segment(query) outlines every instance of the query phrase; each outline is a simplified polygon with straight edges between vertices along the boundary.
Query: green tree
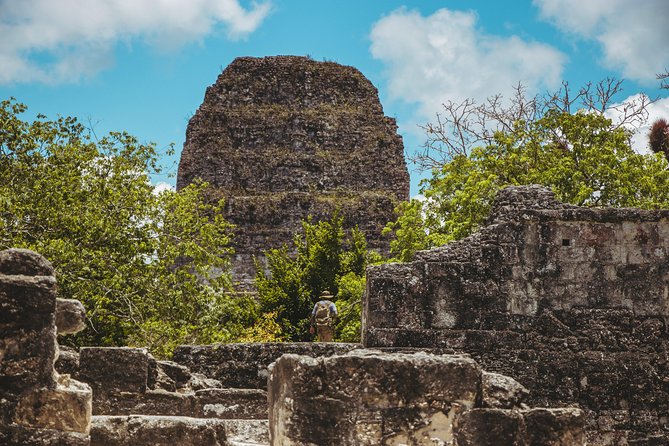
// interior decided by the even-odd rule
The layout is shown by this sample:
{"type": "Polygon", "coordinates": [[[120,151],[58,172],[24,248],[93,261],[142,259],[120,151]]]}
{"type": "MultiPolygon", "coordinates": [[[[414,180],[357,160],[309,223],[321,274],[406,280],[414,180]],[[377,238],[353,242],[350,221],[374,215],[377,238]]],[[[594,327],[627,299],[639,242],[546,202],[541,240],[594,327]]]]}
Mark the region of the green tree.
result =
{"type": "MultiPolygon", "coordinates": [[[[425,166],[432,162],[432,176],[420,184],[424,200],[415,200],[400,207],[398,220],[388,225],[386,232],[393,231],[396,238],[391,247],[396,258],[407,262],[417,250],[437,246],[469,235],[480,226],[488,215],[496,192],[507,185],[539,184],[551,188],[559,200],[581,206],[608,206],[650,208],[665,208],[669,206],[669,174],[667,162],[661,154],[638,155],[631,147],[628,125],[642,118],[646,103],[628,105],[630,111],[624,121],[612,122],[599,109],[586,107],[575,114],[553,102],[543,110],[522,114],[512,107],[511,111],[497,110],[496,115],[506,121],[495,130],[487,133],[479,127],[475,137],[454,142],[448,139],[444,124],[446,120],[426,129],[432,132],[428,143],[433,146],[442,137],[445,145],[438,158],[429,149],[421,155],[425,166]]],[[[472,109],[473,115],[492,112],[484,108],[472,109]]]]}
{"type": "Polygon", "coordinates": [[[35,250],[49,259],[57,271],[60,297],[79,299],[86,306],[89,328],[69,341],[82,345],[146,345],[159,355],[167,355],[175,345],[182,343],[204,343],[234,339],[255,319],[256,309],[252,300],[230,299],[227,293],[229,287],[230,225],[221,218],[221,203],[211,204],[203,199],[204,184],[190,186],[179,192],[167,191],[157,194],[149,180],[149,172],[159,172],[158,155],[153,144],[142,144],[125,132],[114,132],[98,140],[74,118],[62,117],[53,122],[40,115],[33,123],[19,117],[27,108],[13,100],[0,102],[0,248],[21,247],[35,250]]]}
{"type": "Polygon", "coordinates": [[[338,289],[337,304],[339,312],[336,325],[337,340],[344,342],[360,342],[361,334],[362,298],[365,291],[366,281],[365,275],[360,275],[350,272],[338,278],[338,289]]]}
{"type": "Polygon", "coordinates": [[[294,237],[292,249],[287,246],[266,251],[267,270],[258,264],[256,280],[261,310],[266,313],[274,313],[281,328],[282,338],[293,341],[305,341],[311,338],[308,332],[310,315],[314,304],[322,291],[327,289],[337,296],[335,302],[341,311],[335,339],[350,341],[360,340],[360,304],[364,287],[364,270],[368,263],[379,260],[379,255],[368,251],[364,235],[357,228],[353,229],[347,238],[343,229],[343,218],[336,212],[330,220],[325,220],[314,223],[311,219],[302,222],[303,231],[294,237]]]}

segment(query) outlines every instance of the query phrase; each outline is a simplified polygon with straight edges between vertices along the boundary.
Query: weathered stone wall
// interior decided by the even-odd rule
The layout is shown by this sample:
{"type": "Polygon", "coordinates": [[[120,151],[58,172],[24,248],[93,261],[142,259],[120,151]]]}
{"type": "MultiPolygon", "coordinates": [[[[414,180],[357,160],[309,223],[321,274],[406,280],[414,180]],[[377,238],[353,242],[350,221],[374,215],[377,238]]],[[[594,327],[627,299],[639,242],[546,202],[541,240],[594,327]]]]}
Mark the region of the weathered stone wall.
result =
{"type": "Polygon", "coordinates": [[[507,189],[499,193],[488,225],[470,237],[434,250],[419,253],[412,263],[384,265],[368,269],[368,289],[363,311],[363,343],[368,347],[439,347],[469,353],[486,368],[515,378],[530,390],[531,405],[557,407],[576,403],[588,413],[590,444],[602,445],[667,445],[669,432],[669,361],[666,319],[669,314],[669,211],[645,211],[630,209],[586,209],[557,203],[550,192],[536,187],[507,189]]]}
{"type": "Polygon", "coordinates": [[[579,409],[535,409],[521,408],[526,390],[509,378],[484,373],[474,360],[461,356],[439,356],[423,353],[405,354],[356,349],[348,354],[317,358],[284,354],[272,367],[269,382],[270,432],[272,445],[386,445],[530,446],[580,446],[584,445],[583,414],[579,409]]]}
{"type": "Polygon", "coordinates": [[[91,417],[91,390],[88,386],[56,373],[54,367],[58,347],[56,341],[57,330],[56,325],[57,319],[64,333],[76,332],[84,320],[77,317],[79,305],[71,301],[59,303],[60,311],[57,318],[56,281],[53,268],[47,260],[31,251],[16,249],[0,251],[0,444],[28,446],[48,445],[59,446],[87,446],[90,442],[89,433],[91,417]]]}
{"type": "Polygon", "coordinates": [[[238,281],[254,277],[253,256],[262,257],[260,251],[290,243],[302,220],[311,214],[316,220],[330,216],[339,207],[348,228],[358,225],[366,234],[371,248],[387,251],[388,242],[379,235],[384,225],[393,218],[393,208],[397,201],[408,199],[409,179],[403,155],[403,144],[394,119],[385,116],[375,87],[355,68],[328,62],[317,62],[305,57],[280,56],[275,57],[235,59],[221,74],[215,84],[208,88],[203,103],[190,121],[178,171],[177,188],[182,188],[199,178],[212,185],[211,199],[226,198],[226,218],[237,226],[233,243],[236,251],[232,272],[238,281]]]}

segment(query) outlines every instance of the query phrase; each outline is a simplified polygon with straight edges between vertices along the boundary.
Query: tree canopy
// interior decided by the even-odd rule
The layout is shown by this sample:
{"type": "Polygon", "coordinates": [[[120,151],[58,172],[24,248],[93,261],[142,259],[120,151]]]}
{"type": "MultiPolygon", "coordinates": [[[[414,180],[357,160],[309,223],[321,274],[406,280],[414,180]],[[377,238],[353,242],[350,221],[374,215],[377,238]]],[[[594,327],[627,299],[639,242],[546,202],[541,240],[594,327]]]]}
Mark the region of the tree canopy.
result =
{"type": "Polygon", "coordinates": [[[249,299],[229,297],[229,267],[231,227],[221,216],[221,203],[211,204],[203,198],[204,184],[192,185],[178,192],[170,191],[155,193],[148,174],[161,170],[154,144],[140,144],[136,138],[124,132],[114,132],[100,139],[73,118],[61,117],[54,121],[39,115],[33,123],[20,118],[26,107],[12,99],[0,102],[0,249],[19,247],[35,250],[50,260],[56,269],[61,297],[81,300],[86,307],[89,328],[69,341],[82,345],[128,345],[147,346],[160,355],[168,355],[174,346],[183,343],[205,343],[227,341],[243,335],[244,330],[256,317],[256,305],[249,299]]]}
{"type": "Polygon", "coordinates": [[[347,236],[343,228],[343,218],[336,212],[330,219],[315,222],[311,219],[302,222],[302,232],[295,235],[292,248],[287,246],[266,251],[267,267],[257,263],[256,285],[258,289],[261,311],[275,315],[275,319],[281,328],[282,338],[294,341],[306,341],[312,338],[308,331],[311,311],[321,292],[326,289],[334,294],[339,313],[335,336],[336,341],[359,342],[360,336],[361,300],[365,286],[364,272],[367,265],[380,260],[380,256],[368,250],[364,234],[355,227],[347,236]]]}
{"type": "MultiPolygon", "coordinates": [[[[538,99],[527,100],[520,91],[511,107],[505,110],[494,100],[486,105],[475,107],[471,101],[459,106],[446,104],[447,118],[427,126],[428,140],[425,151],[418,155],[424,167],[432,167],[432,176],[421,183],[421,192],[424,198],[400,205],[398,220],[389,224],[385,232],[393,231],[396,236],[390,247],[396,257],[405,261],[410,259],[415,251],[443,244],[469,235],[480,226],[488,215],[496,192],[507,185],[539,184],[552,188],[559,200],[581,206],[604,206],[654,208],[669,208],[669,171],[663,154],[638,154],[631,148],[629,124],[643,121],[647,102],[619,105],[622,117],[617,123],[606,117],[608,93],[600,95],[600,108],[594,105],[597,98],[587,91],[579,93],[584,102],[578,111],[573,112],[563,104],[574,104],[568,95],[544,97],[544,106],[537,108],[538,99]],[[485,127],[487,117],[494,117],[495,127],[485,127]]],[[[601,85],[596,91],[606,91],[601,85]]],[[[618,84],[604,83],[615,88],[618,84]]]]}

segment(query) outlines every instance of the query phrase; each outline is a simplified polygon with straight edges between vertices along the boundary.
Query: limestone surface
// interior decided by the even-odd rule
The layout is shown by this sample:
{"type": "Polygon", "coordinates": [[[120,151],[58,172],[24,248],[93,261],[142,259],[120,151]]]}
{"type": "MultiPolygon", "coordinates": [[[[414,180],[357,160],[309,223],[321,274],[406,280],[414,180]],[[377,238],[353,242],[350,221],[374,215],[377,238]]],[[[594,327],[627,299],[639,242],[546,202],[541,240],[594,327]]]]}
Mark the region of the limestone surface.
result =
{"type": "Polygon", "coordinates": [[[207,88],[204,101],[189,122],[177,178],[178,189],[200,179],[211,184],[211,200],[226,199],[225,217],[237,226],[233,242],[236,253],[233,263],[235,280],[247,280],[254,277],[253,255],[262,260],[261,251],[290,243],[302,220],[311,214],[316,220],[328,217],[338,208],[348,229],[358,225],[366,234],[370,247],[384,251],[388,249],[388,240],[381,237],[381,229],[392,219],[395,203],[408,199],[409,179],[403,153],[403,144],[394,119],[385,116],[375,87],[357,69],[331,62],[318,62],[305,57],[279,56],[262,58],[238,57],[221,73],[215,84],[207,88]]]}
{"type": "MultiPolygon", "coordinates": [[[[269,382],[269,415],[271,445],[390,445],[525,446],[584,446],[583,413],[577,409],[541,410],[542,418],[532,410],[521,410],[518,406],[501,409],[481,408],[483,390],[481,369],[475,361],[466,356],[419,353],[386,353],[375,350],[356,350],[346,354],[316,358],[287,354],[278,359],[272,367],[269,382]]],[[[496,379],[506,384],[510,381],[496,379]]]]}
{"type": "Polygon", "coordinates": [[[166,416],[146,416],[130,415],[132,416],[94,417],[91,432],[91,446],[186,446],[227,446],[225,425],[221,420],[166,416]]]}

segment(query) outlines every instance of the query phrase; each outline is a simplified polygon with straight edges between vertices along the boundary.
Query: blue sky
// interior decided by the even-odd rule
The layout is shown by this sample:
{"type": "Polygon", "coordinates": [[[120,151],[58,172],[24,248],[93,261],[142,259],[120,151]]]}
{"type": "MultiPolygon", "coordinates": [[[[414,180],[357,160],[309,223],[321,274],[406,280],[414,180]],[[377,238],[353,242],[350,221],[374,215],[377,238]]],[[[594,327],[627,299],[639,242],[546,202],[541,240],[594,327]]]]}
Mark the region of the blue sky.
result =
{"type": "MultiPolygon", "coordinates": [[[[14,97],[29,106],[29,117],[36,114],[75,116],[101,134],[111,130],[125,130],[164,149],[174,142],[178,155],[164,161],[175,174],[188,120],[203,100],[205,90],[236,56],[308,55],[317,60],[329,60],[357,67],[377,86],[386,114],[397,119],[407,152],[413,152],[425,139],[417,125],[432,120],[443,102],[471,97],[480,100],[497,93],[508,94],[512,86],[522,81],[532,93],[558,88],[563,79],[575,86],[609,77],[626,79],[620,101],[642,92],[659,99],[650,109],[650,118],[669,117],[669,90],[660,90],[655,75],[669,68],[669,0],[517,0],[505,2],[486,0],[399,1],[393,0],[267,0],[255,2],[235,0],[0,0],[0,98],[14,97]]],[[[417,194],[420,175],[412,171],[412,194],[417,194]]],[[[153,181],[172,183],[176,180],[162,175],[153,181]]],[[[637,139],[638,150],[644,150],[642,138],[637,139]]]]}

